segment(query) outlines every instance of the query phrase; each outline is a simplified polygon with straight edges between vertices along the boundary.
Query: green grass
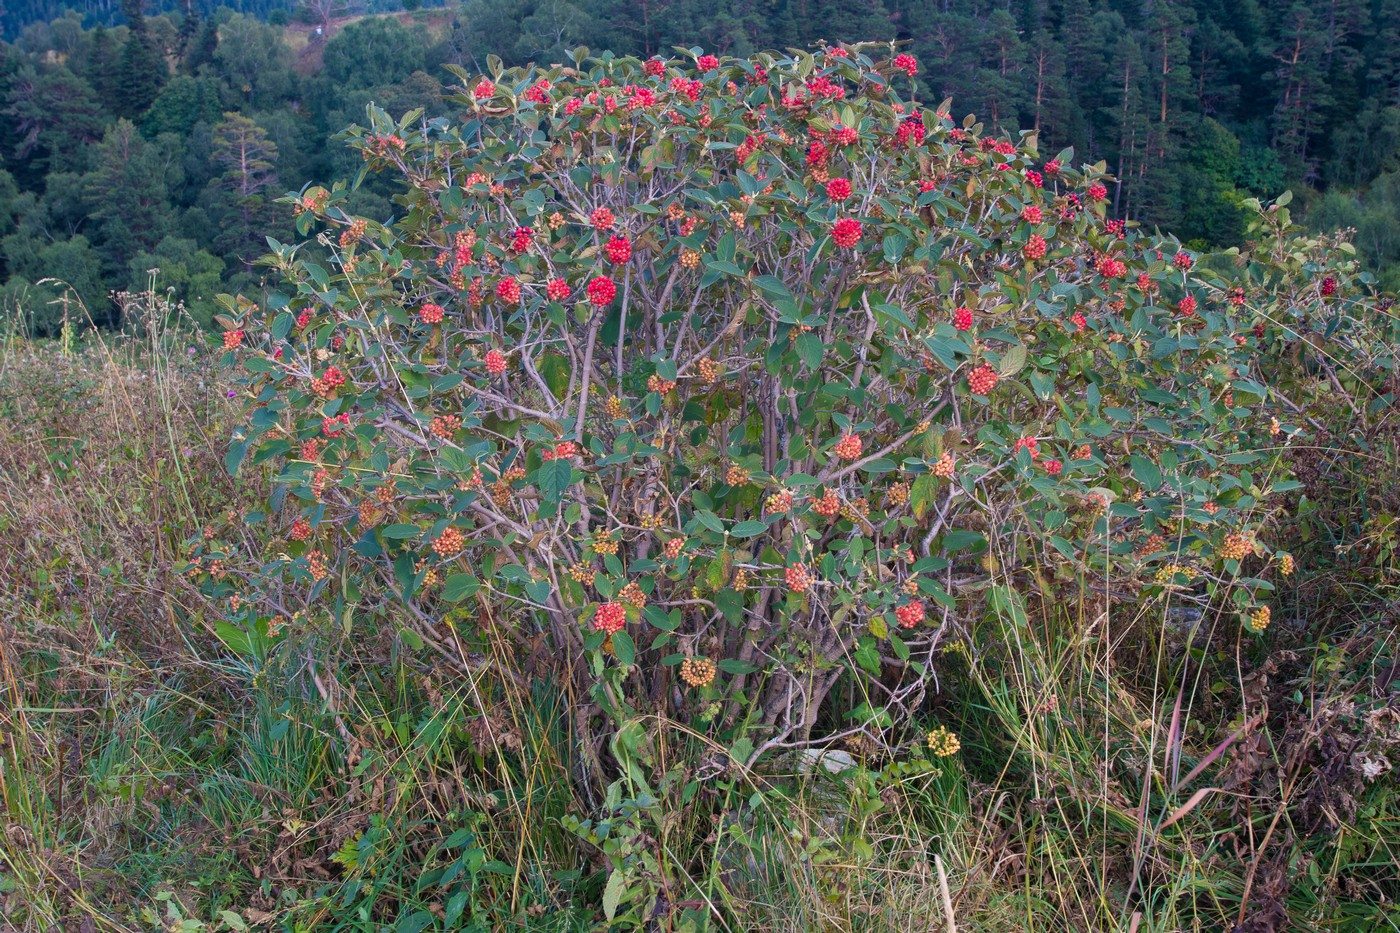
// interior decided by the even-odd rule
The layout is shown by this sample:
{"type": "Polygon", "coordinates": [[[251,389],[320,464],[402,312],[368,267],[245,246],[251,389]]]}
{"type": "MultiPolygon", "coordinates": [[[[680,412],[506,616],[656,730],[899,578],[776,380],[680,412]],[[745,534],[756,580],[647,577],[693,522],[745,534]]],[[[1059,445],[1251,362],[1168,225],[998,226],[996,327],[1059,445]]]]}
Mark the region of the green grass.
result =
{"type": "Polygon", "coordinates": [[[1400,801],[1387,763],[1398,760],[1394,563],[1355,576],[1321,563],[1279,599],[1277,630],[1253,640],[1208,611],[1194,628],[1172,625],[1162,602],[1100,604],[1069,580],[1049,581],[1025,625],[997,617],[970,621],[966,640],[944,657],[928,715],[961,735],[961,753],[901,775],[851,749],[862,766],[843,775],[743,772],[680,722],[650,721],[609,749],[577,732],[571,695],[548,682],[504,675],[514,659],[493,657],[467,678],[443,672],[385,630],[350,640],[335,619],[302,619],[272,659],[230,654],[214,629],[220,607],[205,604],[180,573],[186,537],[242,508],[241,494],[218,469],[231,415],[220,383],[174,332],[80,346],[9,344],[0,363],[0,676],[0,912],[10,929],[585,930],[601,928],[616,870],[623,904],[643,904],[657,929],[892,930],[1383,930],[1400,928],[1400,801]],[[634,762],[610,788],[590,778],[592,755],[634,762]]]}

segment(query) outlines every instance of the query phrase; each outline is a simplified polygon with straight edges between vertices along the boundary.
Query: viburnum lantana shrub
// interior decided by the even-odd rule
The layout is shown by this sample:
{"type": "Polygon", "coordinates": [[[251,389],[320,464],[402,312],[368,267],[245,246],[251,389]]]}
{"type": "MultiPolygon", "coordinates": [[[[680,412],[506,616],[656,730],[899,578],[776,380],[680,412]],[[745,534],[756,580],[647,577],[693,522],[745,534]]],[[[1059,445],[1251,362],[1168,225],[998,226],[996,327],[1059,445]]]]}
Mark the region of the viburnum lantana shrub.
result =
{"type": "MultiPolygon", "coordinates": [[[[487,638],[548,648],[559,677],[615,719],[657,710],[737,739],[743,758],[859,732],[869,741],[899,743],[933,683],[941,644],[990,612],[1024,625],[1028,611],[1068,587],[1107,602],[1163,587],[1228,607],[1243,625],[1266,623],[1269,501],[1290,487],[1279,461],[1312,391],[1348,391],[1366,405],[1387,368],[1385,318],[1368,312],[1369,286],[1344,242],[1294,239],[1282,204],[1261,212],[1253,247],[1209,260],[1105,215],[1111,181],[1102,168],[1039,155],[1033,137],[996,138],[912,99],[914,59],[875,60],[857,49],[746,59],[581,57],[570,66],[462,73],[457,119],[392,118],[377,109],[347,139],[396,193],[389,223],[348,213],[352,184],[309,188],[291,200],[307,243],[272,246],[283,289],[261,305],[229,299],[229,356],[247,373],[248,416],[229,465],[267,464],[276,478],[267,511],[250,517],[263,545],[254,574],[210,580],[215,593],[238,595],[235,622],[256,638],[319,605],[341,621],[393,603],[411,639],[460,664],[487,638]],[[1343,362],[1326,370],[1337,388],[1306,366],[1314,354],[1343,362]]],[[[221,556],[217,540],[200,546],[202,566],[221,556]]]]}

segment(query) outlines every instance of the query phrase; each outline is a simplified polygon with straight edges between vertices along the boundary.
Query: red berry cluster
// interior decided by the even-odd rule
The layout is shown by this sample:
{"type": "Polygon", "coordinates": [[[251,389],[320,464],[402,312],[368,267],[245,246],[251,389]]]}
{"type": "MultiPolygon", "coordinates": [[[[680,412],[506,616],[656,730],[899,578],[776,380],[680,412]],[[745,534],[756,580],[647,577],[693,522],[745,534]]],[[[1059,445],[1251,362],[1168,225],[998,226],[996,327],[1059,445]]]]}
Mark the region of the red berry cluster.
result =
{"type": "Polygon", "coordinates": [[[522,296],[522,290],[519,282],[513,277],[504,277],[498,284],[496,291],[497,297],[507,304],[518,304],[522,296]]]}
{"type": "Polygon", "coordinates": [[[245,337],[245,332],[241,329],[235,329],[224,332],[222,340],[224,349],[229,350],[237,350],[241,345],[245,337]]]}
{"type": "Polygon", "coordinates": [[[1023,248],[1023,254],[1027,260],[1037,260],[1045,256],[1047,249],[1047,242],[1040,234],[1031,234],[1023,248]]]}
{"type": "Polygon", "coordinates": [[[862,233],[862,225],[859,220],[852,218],[840,218],[834,224],[832,230],[832,236],[835,243],[839,246],[845,248],[853,248],[859,243],[862,233]]]}
{"type": "Polygon", "coordinates": [[[502,352],[496,349],[490,349],[485,356],[485,364],[488,372],[494,376],[498,376],[504,373],[507,368],[506,358],[502,352]]]}
{"type": "Polygon", "coordinates": [[[624,235],[617,234],[611,237],[604,246],[604,252],[608,260],[616,264],[626,263],[632,256],[632,245],[630,239],[624,235]]]}
{"type": "Polygon", "coordinates": [[[797,563],[785,568],[785,581],[789,590],[795,593],[804,593],[809,589],[813,581],[806,563],[797,563]]]}
{"type": "Polygon", "coordinates": [[[597,276],[588,283],[586,291],[590,303],[597,307],[604,307],[611,303],[616,295],[617,289],[616,285],[611,279],[604,276],[597,276]]]}
{"type": "Polygon", "coordinates": [[[556,278],[549,281],[546,288],[546,294],[549,299],[553,301],[562,301],[568,298],[571,293],[571,290],[566,280],[562,278],[556,278]]]}
{"type": "Polygon", "coordinates": [[[599,604],[592,621],[593,628],[597,631],[604,632],[610,635],[619,631],[625,627],[626,621],[626,609],[621,603],[613,602],[599,604]]]}
{"type": "Polygon", "coordinates": [[[969,307],[961,306],[954,311],[953,320],[953,326],[959,331],[967,331],[972,327],[974,319],[973,311],[969,307]]]}
{"type": "Polygon", "coordinates": [[[987,395],[997,385],[999,378],[997,371],[989,365],[984,364],[975,368],[969,373],[968,380],[969,387],[974,394],[981,395],[987,395]]]}
{"type": "Polygon", "coordinates": [[[440,305],[429,302],[422,305],[419,310],[419,317],[426,324],[432,325],[440,323],[444,318],[444,310],[440,305]]]}
{"type": "Polygon", "coordinates": [[[926,617],[926,607],[922,600],[912,600],[912,601],[896,608],[895,614],[901,628],[910,629],[922,623],[926,617]]]}

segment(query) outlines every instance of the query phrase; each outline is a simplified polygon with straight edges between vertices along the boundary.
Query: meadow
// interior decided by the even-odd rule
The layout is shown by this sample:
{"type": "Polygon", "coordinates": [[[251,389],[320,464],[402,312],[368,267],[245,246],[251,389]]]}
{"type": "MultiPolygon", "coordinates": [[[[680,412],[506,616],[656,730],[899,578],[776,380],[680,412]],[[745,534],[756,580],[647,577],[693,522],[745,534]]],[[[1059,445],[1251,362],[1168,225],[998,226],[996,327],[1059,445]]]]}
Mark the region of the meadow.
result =
{"type": "MultiPolygon", "coordinates": [[[[236,300],[212,337],[164,294],[125,294],[121,331],[84,327],[80,308],[56,340],[26,334],[18,307],[0,352],[0,916],[9,930],[1385,930],[1400,927],[1400,463],[1393,316],[1338,239],[1300,238],[1280,205],[1265,209],[1247,262],[1266,264],[1248,306],[1212,280],[1247,260],[1165,253],[1085,208],[1103,168],[1063,169],[1063,189],[1020,182],[1021,162],[1044,159],[1009,142],[1007,153],[938,125],[952,170],[967,172],[946,188],[987,236],[959,262],[1017,303],[1015,277],[1083,276],[1083,311],[1050,319],[1032,297],[967,344],[939,304],[931,354],[905,356],[906,328],[893,311],[841,314],[823,349],[798,317],[775,339],[759,301],[797,291],[798,264],[836,248],[823,239],[841,196],[813,184],[813,202],[831,215],[773,205],[810,251],[763,239],[742,208],[768,196],[751,177],[725,195],[712,235],[605,242],[613,267],[665,261],[655,280],[701,281],[676,344],[729,341],[728,377],[850,373],[931,399],[927,384],[946,357],[968,437],[932,430],[914,412],[818,421],[811,453],[785,433],[793,461],[823,462],[821,480],[844,501],[824,520],[815,484],[787,472],[800,504],[782,500],[755,395],[725,389],[614,339],[617,393],[636,395],[586,420],[587,382],[546,365],[596,337],[616,292],[597,286],[598,247],[591,239],[567,260],[580,297],[577,316],[545,304],[443,323],[442,307],[403,299],[386,284],[408,267],[433,171],[465,176],[428,134],[387,123],[351,133],[370,165],[411,174],[404,200],[421,208],[393,228],[359,226],[310,190],[291,198],[331,258],[275,253],[268,263],[291,285],[264,306],[236,300]],[[1200,482],[1148,431],[1049,459],[1126,392],[1083,361],[1151,327],[1187,345],[1203,381],[1246,357],[1277,405],[1247,412],[1253,381],[1229,372],[1213,402],[1134,391],[1123,418],[1167,411],[1195,447],[1225,463],[1200,482]],[[655,529],[633,515],[617,540],[588,533],[573,551],[573,492],[600,511],[623,513],[593,473],[651,418],[730,428],[687,436],[668,489],[697,488],[664,563],[637,531],[655,529]],[[1007,487],[988,516],[927,530],[958,498],[937,464],[987,459],[1007,487]],[[1141,278],[1141,310],[1088,295],[1106,278],[1104,255],[1214,299],[1154,303],[1141,278]],[[950,558],[916,563],[924,581],[870,584],[861,539],[905,535],[950,558]],[[759,673],[832,672],[808,718],[768,701],[759,673]],[[910,437],[909,484],[859,476],[840,462],[910,437]],[[511,339],[511,361],[540,362],[541,385],[513,396],[489,381],[506,372],[478,351],[511,339]],[[765,668],[737,620],[783,621],[801,634],[765,668]],[[859,637],[818,657],[812,628],[858,612],[859,637]],[[536,418],[533,426],[463,403],[446,423],[441,397],[469,391],[536,418]],[[560,420],[545,402],[578,398],[581,453],[555,445],[560,420]],[[678,644],[669,609],[714,612],[713,632],[678,644]],[[468,441],[488,437],[533,452],[514,475],[468,441]],[[513,555],[524,539],[542,555],[556,547],[573,583],[513,555]],[[1306,330],[1335,295],[1356,296],[1325,336],[1306,330]],[[393,434],[402,377],[422,440],[393,434]],[[325,374],[333,358],[359,393],[341,408],[325,374]],[[1158,489],[1203,505],[1151,516],[1158,489]],[[1249,541],[1210,525],[1219,498],[1249,541]],[[1034,411],[1044,447],[991,423],[1031,424],[1034,411]],[[791,563],[797,549],[831,547],[841,558],[791,563]],[[656,589],[628,597],[621,581],[654,575],[656,589]],[[294,354],[317,379],[278,375],[294,354]],[[335,324],[292,323],[313,305],[335,324]],[[500,535],[505,515],[537,536],[500,535]],[[732,542],[772,535],[772,550],[732,542]]],[[[943,209],[926,187],[904,212],[865,207],[884,242],[846,263],[881,267],[900,248],[897,227],[943,209]]],[[[1171,381],[1178,345],[1147,342],[1160,385],[1171,381]]],[[[670,346],[676,319],[650,311],[638,332],[670,346]]],[[[484,113],[500,86],[538,82],[474,79],[464,84],[484,113]]],[[[924,309],[907,265],[889,304],[924,309]]],[[[529,285],[527,248],[461,264],[508,262],[529,285]]]]}

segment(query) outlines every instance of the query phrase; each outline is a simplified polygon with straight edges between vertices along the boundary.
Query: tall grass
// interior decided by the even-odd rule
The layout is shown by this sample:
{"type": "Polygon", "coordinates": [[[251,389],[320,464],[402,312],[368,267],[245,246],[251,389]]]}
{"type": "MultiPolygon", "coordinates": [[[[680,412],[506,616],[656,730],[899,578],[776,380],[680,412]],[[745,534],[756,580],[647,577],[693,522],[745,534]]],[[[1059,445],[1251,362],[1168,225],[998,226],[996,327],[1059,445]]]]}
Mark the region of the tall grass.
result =
{"type": "Polygon", "coordinates": [[[128,335],[87,334],[41,345],[10,332],[0,354],[0,698],[0,913],[9,929],[492,929],[583,930],[601,927],[617,866],[650,894],[648,929],[901,930],[1378,930],[1400,928],[1400,802],[1387,770],[1397,751],[1394,575],[1354,581],[1323,565],[1284,595],[1275,629],[1264,641],[1241,636],[1233,622],[1170,600],[1105,599],[1068,578],[1047,580],[1028,619],[966,618],[964,637],[944,655],[930,715],[962,736],[959,755],[903,771],[855,746],[841,750],[855,766],[835,775],[807,760],[747,773],[678,721],[649,721],[638,742],[604,749],[580,732],[566,691],[533,675],[529,660],[496,653],[465,678],[448,674],[405,649],[393,630],[349,639],[338,619],[303,619],[274,654],[232,654],[218,638],[219,606],[206,604],[182,573],[188,539],[208,528],[231,534],[246,503],[220,465],[234,404],[203,346],[159,296],[134,297],[128,335]],[[578,792],[600,755],[637,764],[594,802],[578,792]],[[1317,594],[1347,592],[1345,605],[1317,594]]]}

